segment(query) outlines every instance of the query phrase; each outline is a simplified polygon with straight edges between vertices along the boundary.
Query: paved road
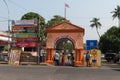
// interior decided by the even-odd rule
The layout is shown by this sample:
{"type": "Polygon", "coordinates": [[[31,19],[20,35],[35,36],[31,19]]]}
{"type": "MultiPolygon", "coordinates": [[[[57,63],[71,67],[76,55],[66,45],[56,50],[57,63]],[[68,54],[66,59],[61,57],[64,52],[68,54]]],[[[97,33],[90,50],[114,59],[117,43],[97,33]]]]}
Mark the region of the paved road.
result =
{"type": "Polygon", "coordinates": [[[0,65],[0,80],[120,80],[120,69],[118,65],[112,64],[108,64],[104,63],[102,67],[96,68],[98,67],[91,68],[93,67],[66,67],[58,66],[60,67],[48,66],[37,66],[37,65],[35,66],[31,65],[15,67],[16,66],[0,65]]]}

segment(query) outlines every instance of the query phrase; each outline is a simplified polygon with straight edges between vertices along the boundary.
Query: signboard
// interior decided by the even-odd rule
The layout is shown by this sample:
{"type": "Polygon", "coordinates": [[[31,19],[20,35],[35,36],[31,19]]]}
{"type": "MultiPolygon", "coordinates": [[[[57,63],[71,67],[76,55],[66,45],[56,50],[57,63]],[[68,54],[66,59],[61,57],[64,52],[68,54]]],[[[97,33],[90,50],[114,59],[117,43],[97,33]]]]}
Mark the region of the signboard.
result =
{"type": "Polygon", "coordinates": [[[98,48],[98,44],[97,40],[86,40],[86,50],[90,50],[93,49],[98,48]]]}
{"type": "Polygon", "coordinates": [[[36,42],[17,42],[16,45],[18,47],[37,47],[38,43],[36,42]]]}
{"type": "Polygon", "coordinates": [[[13,25],[37,25],[37,21],[35,20],[16,20],[18,21],[14,21],[13,25]]]}
{"type": "Polygon", "coordinates": [[[20,57],[21,53],[21,49],[20,49],[14,48],[16,49],[11,49],[10,53],[9,64],[16,65],[14,66],[19,65],[20,57]]]}
{"type": "Polygon", "coordinates": [[[13,29],[13,32],[17,32],[30,33],[36,33],[37,32],[36,27],[32,26],[34,27],[28,28],[30,27],[22,27],[18,28],[18,27],[13,29]]]}
{"type": "Polygon", "coordinates": [[[28,42],[38,42],[38,38],[34,37],[30,37],[28,38],[27,38],[23,41],[28,42]]]}
{"type": "Polygon", "coordinates": [[[16,33],[16,37],[19,38],[26,38],[33,37],[37,37],[37,33],[16,33]]]}

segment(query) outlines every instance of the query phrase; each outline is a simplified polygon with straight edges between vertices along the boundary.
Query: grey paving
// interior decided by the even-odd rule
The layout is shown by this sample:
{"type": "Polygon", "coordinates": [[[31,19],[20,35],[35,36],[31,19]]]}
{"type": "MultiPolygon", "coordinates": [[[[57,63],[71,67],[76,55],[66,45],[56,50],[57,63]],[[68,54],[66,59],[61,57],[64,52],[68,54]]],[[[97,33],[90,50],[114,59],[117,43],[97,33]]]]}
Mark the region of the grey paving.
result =
{"type": "Polygon", "coordinates": [[[120,80],[120,66],[115,64],[108,64],[104,63],[103,66],[98,68],[99,67],[77,67],[61,66],[55,67],[57,66],[47,66],[29,65],[21,66],[17,67],[8,65],[0,65],[0,80],[120,80]]]}

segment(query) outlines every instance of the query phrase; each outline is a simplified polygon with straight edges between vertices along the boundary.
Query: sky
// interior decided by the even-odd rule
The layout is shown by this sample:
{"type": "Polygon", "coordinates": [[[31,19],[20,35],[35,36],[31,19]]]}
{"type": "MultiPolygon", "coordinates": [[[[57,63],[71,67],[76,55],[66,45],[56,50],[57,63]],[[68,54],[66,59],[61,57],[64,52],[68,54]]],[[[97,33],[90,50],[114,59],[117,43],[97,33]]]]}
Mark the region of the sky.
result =
{"type": "MultiPolygon", "coordinates": [[[[117,19],[113,20],[111,11],[112,12],[118,6],[116,5],[120,5],[120,0],[6,0],[9,10],[9,19],[12,20],[20,20],[22,16],[23,15],[29,12],[34,12],[39,14],[43,17],[44,17],[46,22],[52,18],[53,18],[54,15],[59,15],[64,17],[64,13],[65,3],[69,5],[71,7],[66,9],[66,18],[72,23],[85,29],[84,41],[89,40],[99,40],[99,38],[98,36],[95,28],[91,28],[90,25],[91,24],[90,21],[95,17],[100,19],[100,23],[102,24],[101,28],[99,30],[100,35],[103,35],[110,27],[114,26],[118,26],[118,21],[117,19]]],[[[8,22],[7,24],[8,16],[8,10],[3,0],[0,0],[0,31],[4,31],[8,30],[8,22]]]]}

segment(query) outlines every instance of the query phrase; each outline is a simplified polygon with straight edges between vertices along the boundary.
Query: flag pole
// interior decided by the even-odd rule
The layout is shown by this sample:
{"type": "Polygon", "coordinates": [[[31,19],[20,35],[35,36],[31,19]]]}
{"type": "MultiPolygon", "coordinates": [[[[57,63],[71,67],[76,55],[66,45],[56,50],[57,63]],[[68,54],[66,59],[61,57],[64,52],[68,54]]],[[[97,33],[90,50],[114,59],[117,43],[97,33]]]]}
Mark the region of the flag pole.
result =
{"type": "Polygon", "coordinates": [[[66,3],[64,6],[64,16],[66,20],[66,3]]]}
{"type": "Polygon", "coordinates": [[[66,8],[70,8],[68,4],[65,3],[64,7],[65,7],[64,14],[65,20],[66,18],[66,8]]]}

